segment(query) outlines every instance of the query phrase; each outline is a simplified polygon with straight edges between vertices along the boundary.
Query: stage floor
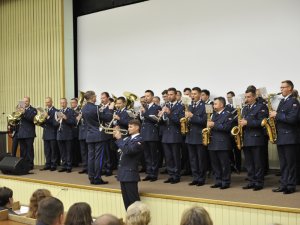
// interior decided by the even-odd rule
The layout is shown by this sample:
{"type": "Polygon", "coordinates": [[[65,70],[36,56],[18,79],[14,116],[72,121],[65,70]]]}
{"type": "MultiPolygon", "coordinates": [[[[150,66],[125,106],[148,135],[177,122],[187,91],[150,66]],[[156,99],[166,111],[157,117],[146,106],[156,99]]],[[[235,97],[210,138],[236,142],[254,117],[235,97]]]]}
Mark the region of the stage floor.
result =
{"type": "MultiPolygon", "coordinates": [[[[273,193],[272,188],[277,187],[279,183],[279,177],[272,174],[267,175],[265,178],[265,187],[262,191],[244,190],[240,188],[248,182],[244,180],[246,176],[245,172],[240,174],[232,174],[232,181],[231,188],[224,190],[209,188],[213,183],[213,179],[208,179],[206,185],[200,187],[196,186],[189,186],[188,183],[191,182],[192,177],[188,176],[183,176],[180,183],[174,184],[166,184],[162,182],[167,178],[167,175],[159,175],[159,179],[155,182],[143,181],[139,182],[139,190],[142,196],[149,196],[161,198],[172,198],[185,199],[188,201],[197,201],[197,199],[208,200],[216,203],[234,205],[238,206],[241,205],[249,204],[253,207],[264,208],[264,206],[277,207],[282,207],[298,209],[300,208],[300,191],[289,195],[285,195],[281,193],[273,193]]],[[[79,168],[73,169],[72,173],[60,173],[56,171],[40,171],[38,167],[32,172],[34,173],[23,176],[12,176],[11,179],[25,178],[24,180],[29,179],[33,182],[43,182],[56,185],[68,186],[69,185],[77,186],[80,188],[94,189],[99,189],[99,191],[120,191],[120,186],[114,175],[109,177],[103,177],[104,180],[109,181],[109,184],[103,185],[90,185],[86,174],[78,174],[79,168]]],[[[145,174],[141,173],[141,178],[145,177],[145,174]]]]}

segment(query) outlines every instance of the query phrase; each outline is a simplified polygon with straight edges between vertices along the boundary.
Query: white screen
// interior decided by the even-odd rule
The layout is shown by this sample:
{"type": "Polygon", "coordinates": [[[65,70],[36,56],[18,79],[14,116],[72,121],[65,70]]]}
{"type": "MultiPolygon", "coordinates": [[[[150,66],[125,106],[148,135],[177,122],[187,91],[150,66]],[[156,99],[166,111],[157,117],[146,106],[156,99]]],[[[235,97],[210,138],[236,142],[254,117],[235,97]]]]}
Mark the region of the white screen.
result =
{"type": "Polygon", "coordinates": [[[252,84],[258,87],[266,87],[268,92],[279,92],[280,82],[286,79],[292,80],[297,88],[299,84],[300,66],[300,0],[294,0],[193,0],[152,0],[150,1],[87,15],[78,18],[78,75],[79,91],[93,90],[97,92],[107,91],[118,96],[122,95],[123,91],[130,91],[140,96],[147,89],[152,89],[158,96],[165,89],[173,86],[181,91],[185,87],[198,87],[210,90],[213,96],[225,96],[230,89],[238,94],[243,93],[248,85],[252,84]]]}

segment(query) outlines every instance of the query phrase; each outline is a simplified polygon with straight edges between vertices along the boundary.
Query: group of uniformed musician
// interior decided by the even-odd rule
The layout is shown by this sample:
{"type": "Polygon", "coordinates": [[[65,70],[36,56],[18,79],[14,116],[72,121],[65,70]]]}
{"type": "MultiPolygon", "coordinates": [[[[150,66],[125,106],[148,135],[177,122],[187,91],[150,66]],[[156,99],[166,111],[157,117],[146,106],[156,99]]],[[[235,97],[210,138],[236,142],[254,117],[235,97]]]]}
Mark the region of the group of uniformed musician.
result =
{"type": "MultiPolygon", "coordinates": [[[[241,152],[244,152],[248,183],[241,188],[258,191],[264,188],[264,178],[268,169],[268,138],[266,130],[261,124],[264,118],[274,118],[276,122],[277,140],[277,147],[280,164],[280,185],[272,192],[282,192],[287,195],[296,191],[296,185],[300,180],[299,160],[300,142],[300,120],[299,99],[290,80],[281,81],[280,87],[282,98],[276,111],[269,111],[266,100],[257,95],[257,89],[252,85],[246,88],[244,104],[241,111],[241,118],[238,118],[231,99],[236,95],[231,91],[227,93],[227,105],[224,97],[217,97],[212,102],[209,98],[210,92],[197,87],[184,89],[183,94],[192,98],[192,102],[186,107],[181,101],[181,92],[174,88],[170,88],[162,92],[163,103],[150,89],[145,91],[139,111],[135,113],[135,118],[141,121],[140,135],[143,145],[143,162],[146,174],[142,181],[156,182],[159,177],[159,170],[164,162],[168,176],[164,183],[176,184],[181,181],[181,175],[193,175],[189,185],[203,186],[210,170],[215,182],[209,187],[213,188],[228,189],[231,184],[231,173],[241,171],[241,152]],[[239,126],[242,130],[242,151],[238,149],[231,133],[233,126],[239,126]],[[181,126],[180,122],[182,118],[186,118],[188,122],[188,131],[184,136],[181,132],[181,126]],[[203,131],[206,127],[210,138],[207,146],[203,142],[203,131]],[[206,104],[212,104],[214,111],[209,118],[206,111],[206,104]]],[[[84,95],[86,102],[82,108],[78,107],[76,98],[72,99],[70,109],[65,98],[60,99],[61,110],[55,109],[49,96],[45,100],[47,119],[42,125],[43,130],[44,150],[46,161],[43,170],[55,171],[60,163],[62,167],[57,171],[70,173],[74,165],[78,164],[81,157],[82,169],[79,173],[87,173],[91,184],[106,184],[101,175],[110,176],[116,167],[119,156],[113,133],[115,134],[119,129],[128,130],[128,122],[132,119],[126,107],[126,98],[121,96],[112,101],[107,92],[101,93],[101,105],[95,105],[97,98],[95,92],[87,91],[84,95]],[[112,133],[107,133],[106,127],[114,128],[112,133]]],[[[15,135],[20,144],[21,156],[29,162],[32,169],[34,156],[33,143],[35,135],[35,127],[33,120],[37,113],[36,109],[31,106],[29,97],[24,97],[25,107],[21,109],[23,114],[22,118],[15,128],[15,135]]],[[[127,138],[123,133],[122,138],[127,138]]]]}

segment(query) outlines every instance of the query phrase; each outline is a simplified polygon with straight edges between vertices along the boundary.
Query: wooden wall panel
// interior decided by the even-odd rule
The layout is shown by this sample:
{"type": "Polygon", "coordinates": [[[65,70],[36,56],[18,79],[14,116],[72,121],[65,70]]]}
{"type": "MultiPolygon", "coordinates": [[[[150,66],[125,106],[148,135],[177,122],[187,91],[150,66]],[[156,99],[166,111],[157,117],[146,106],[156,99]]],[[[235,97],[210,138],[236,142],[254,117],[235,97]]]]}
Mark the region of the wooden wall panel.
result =
{"type": "MultiPolygon", "coordinates": [[[[31,96],[31,104],[35,107],[40,106],[44,107],[44,99],[48,96],[52,97],[56,106],[58,106],[59,98],[64,96],[64,69],[63,52],[64,43],[63,39],[64,35],[63,28],[63,0],[0,0],[0,104],[0,109],[1,113],[0,122],[0,130],[6,130],[6,116],[12,112],[19,101],[25,96],[31,96]]],[[[35,152],[35,164],[44,164],[43,143],[41,137],[42,129],[37,126],[37,137],[34,144],[35,152]]]]}

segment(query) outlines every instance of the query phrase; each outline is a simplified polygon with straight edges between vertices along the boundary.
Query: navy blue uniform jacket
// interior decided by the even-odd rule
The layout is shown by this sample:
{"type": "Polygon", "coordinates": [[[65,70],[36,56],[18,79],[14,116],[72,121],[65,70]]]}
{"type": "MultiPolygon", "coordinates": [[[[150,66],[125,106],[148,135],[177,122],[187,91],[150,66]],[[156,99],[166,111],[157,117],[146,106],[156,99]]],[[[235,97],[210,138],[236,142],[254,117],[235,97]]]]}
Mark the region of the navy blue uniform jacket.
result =
{"type": "Polygon", "coordinates": [[[58,110],[54,107],[52,107],[48,112],[48,117],[43,125],[42,124],[43,130],[43,139],[46,140],[56,140],[57,136],[57,130],[58,128],[57,123],[55,119],[55,114],[58,110]]]}
{"type": "Polygon", "coordinates": [[[141,114],[143,118],[143,120],[141,130],[141,135],[144,141],[159,141],[159,130],[158,121],[148,116],[153,115],[157,116],[158,113],[161,109],[161,107],[157,105],[153,104],[150,108],[145,110],[145,112],[141,114]]]}
{"type": "Polygon", "coordinates": [[[117,177],[118,181],[123,182],[136,182],[140,181],[139,170],[138,172],[138,167],[140,160],[141,155],[142,157],[143,151],[142,138],[139,134],[132,139],[130,138],[132,137],[127,137],[123,139],[120,139],[116,141],[117,146],[121,149],[121,154],[118,169],[117,177]]]}
{"type": "Polygon", "coordinates": [[[194,114],[193,115],[189,120],[189,131],[186,136],[186,141],[184,141],[188,144],[202,144],[202,130],[206,127],[207,121],[207,115],[205,109],[205,103],[201,101],[198,104],[194,109],[192,105],[189,106],[189,111],[194,114]]]}
{"type": "Polygon", "coordinates": [[[18,138],[20,139],[27,138],[32,138],[36,137],[35,126],[34,121],[33,123],[34,118],[37,114],[37,110],[31,106],[29,106],[25,111],[20,121],[19,126],[18,138]]]}
{"type": "MultiPolygon", "coordinates": [[[[162,143],[182,143],[182,136],[180,130],[180,119],[184,117],[184,109],[183,105],[177,102],[174,105],[171,109],[171,113],[169,114],[164,113],[163,118],[164,126],[162,138],[162,143]]],[[[167,104],[167,107],[170,107],[170,104],[167,104]]]]}
{"type": "Polygon", "coordinates": [[[231,150],[232,148],[231,133],[230,133],[232,126],[232,120],[231,113],[227,111],[224,110],[219,114],[215,112],[214,113],[212,117],[212,121],[214,122],[214,126],[211,130],[210,143],[208,146],[208,150],[231,150]]]}
{"type": "Polygon", "coordinates": [[[86,142],[89,143],[105,141],[108,141],[113,136],[110,134],[105,134],[103,128],[100,132],[99,128],[99,124],[109,123],[112,119],[113,114],[113,110],[106,108],[101,112],[99,111],[99,107],[96,105],[92,103],[89,102],[83,107],[82,111],[82,115],[87,128],[86,142]]]}
{"type": "Polygon", "coordinates": [[[250,106],[245,106],[242,111],[242,116],[246,121],[247,119],[247,125],[243,127],[243,146],[247,147],[248,146],[261,146],[265,145],[264,133],[264,129],[261,125],[261,123],[263,119],[268,117],[268,110],[265,104],[259,103],[257,102],[253,104],[251,108],[248,107],[250,106]]]}
{"type": "Polygon", "coordinates": [[[276,118],[277,138],[277,145],[281,145],[296,144],[298,143],[297,123],[299,110],[299,101],[291,96],[289,96],[286,100],[282,99],[278,107],[277,112],[276,118]]]}

